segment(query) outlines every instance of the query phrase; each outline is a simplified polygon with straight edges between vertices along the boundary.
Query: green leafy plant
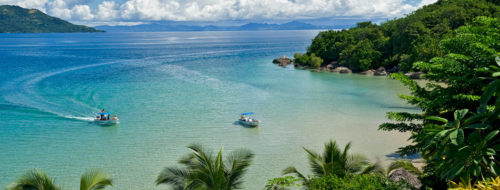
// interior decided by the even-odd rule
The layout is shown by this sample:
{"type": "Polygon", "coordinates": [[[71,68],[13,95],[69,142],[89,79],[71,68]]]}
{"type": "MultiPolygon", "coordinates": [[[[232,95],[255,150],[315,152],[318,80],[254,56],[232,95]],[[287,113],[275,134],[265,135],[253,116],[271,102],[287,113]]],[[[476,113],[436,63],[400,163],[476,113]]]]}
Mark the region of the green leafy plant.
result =
{"type": "MultiPolygon", "coordinates": [[[[383,174],[384,172],[382,168],[378,163],[374,164],[369,163],[367,158],[361,155],[355,154],[350,154],[349,152],[351,144],[349,143],[345,146],[343,150],[339,148],[335,141],[331,141],[325,144],[325,148],[322,154],[319,154],[311,150],[304,148],[308,155],[309,160],[309,164],[312,172],[315,177],[321,177],[327,175],[333,175],[341,177],[352,174],[361,174],[376,173],[383,174]]],[[[292,166],[284,169],[283,174],[295,174],[302,180],[304,184],[308,183],[309,178],[308,178],[297,170],[295,167],[292,166]]]]}
{"type": "MultiPolygon", "coordinates": [[[[46,173],[36,169],[28,172],[21,176],[12,184],[6,190],[59,190],[63,189],[60,186],[56,185],[54,180],[47,175],[46,173]]],[[[112,180],[110,177],[100,170],[90,170],[82,175],[80,185],[80,190],[101,190],[108,186],[112,186],[112,180]]]]}
{"type": "Polygon", "coordinates": [[[238,150],[231,153],[223,160],[222,149],[215,155],[210,152],[206,151],[199,145],[192,145],[187,147],[193,151],[178,162],[184,166],[183,168],[173,167],[167,167],[160,173],[156,180],[156,185],[164,184],[169,185],[175,189],[198,189],[221,190],[241,189],[243,181],[242,178],[250,165],[251,161],[254,156],[249,150],[238,150]]]}

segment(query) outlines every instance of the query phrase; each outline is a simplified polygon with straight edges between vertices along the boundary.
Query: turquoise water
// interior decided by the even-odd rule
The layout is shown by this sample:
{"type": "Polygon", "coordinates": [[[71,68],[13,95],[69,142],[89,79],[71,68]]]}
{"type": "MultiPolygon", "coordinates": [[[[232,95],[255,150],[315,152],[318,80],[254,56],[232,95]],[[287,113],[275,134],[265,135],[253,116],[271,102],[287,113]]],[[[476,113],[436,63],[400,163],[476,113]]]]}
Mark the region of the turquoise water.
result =
{"type": "Polygon", "coordinates": [[[320,73],[281,67],[271,64],[272,58],[304,51],[311,40],[319,31],[242,31],[238,32],[122,33],[70,34],[0,34],[0,154],[0,187],[4,187],[25,171],[35,168],[43,169],[66,188],[78,188],[80,174],[90,168],[103,168],[115,178],[115,186],[109,189],[167,189],[163,186],[155,187],[154,180],[163,167],[174,165],[179,158],[189,152],[186,146],[197,142],[215,150],[223,147],[225,152],[240,148],[250,149],[257,155],[246,177],[245,189],[262,189],[267,180],[280,175],[282,168],[293,165],[306,172],[307,161],[302,146],[319,150],[326,141],[333,139],[342,144],[353,141],[353,152],[365,154],[372,160],[387,163],[387,156],[406,142],[407,135],[378,131],[376,126],[385,121],[385,111],[415,111],[396,96],[407,91],[396,81],[382,77],[320,73]],[[102,127],[88,122],[98,110],[103,108],[120,116],[121,125],[110,127],[102,127]],[[234,124],[240,112],[255,111],[255,116],[264,122],[257,128],[245,128],[234,124]]]}

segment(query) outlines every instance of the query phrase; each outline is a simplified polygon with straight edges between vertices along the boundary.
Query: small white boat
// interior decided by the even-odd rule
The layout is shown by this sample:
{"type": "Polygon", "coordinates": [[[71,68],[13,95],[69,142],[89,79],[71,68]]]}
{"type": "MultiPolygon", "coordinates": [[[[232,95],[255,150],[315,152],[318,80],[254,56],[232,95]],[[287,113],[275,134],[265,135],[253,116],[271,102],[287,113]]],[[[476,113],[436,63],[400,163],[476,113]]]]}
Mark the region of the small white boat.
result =
{"type": "Polygon", "coordinates": [[[247,116],[253,114],[253,112],[248,112],[246,113],[242,113],[240,119],[238,121],[240,125],[252,127],[257,127],[261,122],[262,121],[252,118],[251,118],[247,116]]]}
{"type": "Polygon", "coordinates": [[[94,123],[101,125],[112,125],[119,124],[119,120],[115,114],[112,118],[111,115],[111,114],[107,112],[102,112],[98,114],[97,113],[95,120],[94,118],[94,123]]]}

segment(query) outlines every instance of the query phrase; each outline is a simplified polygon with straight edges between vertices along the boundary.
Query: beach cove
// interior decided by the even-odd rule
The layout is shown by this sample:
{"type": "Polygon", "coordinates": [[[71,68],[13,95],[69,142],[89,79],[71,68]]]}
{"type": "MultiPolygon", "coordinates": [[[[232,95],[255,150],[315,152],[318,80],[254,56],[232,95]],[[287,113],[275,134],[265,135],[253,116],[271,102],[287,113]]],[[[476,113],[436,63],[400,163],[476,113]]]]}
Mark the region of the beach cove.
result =
{"type": "Polygon", "coordinates": [[[2,118],[0,122],[0,187],[4,187],[22,173],[33,168],[43,169],[64,186],[75,188],[81,173],[90,168],[104,168],[115,180],[115,185],[108,189],[166,189],[154,185],[155,178],[164,167],[175,164],[180,157],[188,153],[187,144],[200,143],[214,150],[224,147],[225,152],[240,148],[250,149],[257,155],[246,176],[245,189],[261,189],[268,179],[279,176],[285,167],[294,165],[304,172],[307,168],[307,158],[302,146],[320,151],[325,142],[332,139],[342,144],[352,141],[354,153],[364,154],[374,161],[388,162],[388,156],[405,144],[408,136],[401,133],[378,131],[378,125],[387,121],[385,113],[391,111],[419,111],[400,100],[396,95],[408,92],[399,82],[385,77],[313,72],[298,69],[277,67],[271,63],[273,58],[284,55],[291,57],[294,52],[304,51],[318,31],[237,31],[231,32],[177,32],[131,33],[57,34],[2,34],[0,40],[0,114],[2,118]],[[120,116],[121,124],[113,127],[102,127],[88,122],[102,108],[120,116]],[[250,111],[263,122],[259,128],[245,128],[234,124],[240,113],[250,111]]]}

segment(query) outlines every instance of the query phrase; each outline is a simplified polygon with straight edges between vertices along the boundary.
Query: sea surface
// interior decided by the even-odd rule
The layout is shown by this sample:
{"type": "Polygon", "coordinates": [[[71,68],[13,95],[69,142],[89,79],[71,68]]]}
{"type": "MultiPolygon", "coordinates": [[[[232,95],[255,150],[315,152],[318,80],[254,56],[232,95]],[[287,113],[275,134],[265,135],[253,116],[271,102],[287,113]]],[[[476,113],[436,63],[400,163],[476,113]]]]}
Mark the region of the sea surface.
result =
{"type": "Polygon", "coordinates": [[[69,34],[0,34],[0,188],[5,187],[23,173],[33,168],[41,169],[55,178],[57,183],[68,189],[78,189],[80,175],[89,168],[102,168],[113,177],[115,185],[108,189],[167,189],[167,186],[154,186],[154,180],[165,166],[175,166],[181,157],[190,152],[185,146],[198,143],[216,151],[223,147],[225,153],[241,148],[251,149],[256,156],[245,178],[245,190],[262,189],[269,178],[280,177],[282,169],[293,165],[308,174],[306,154],[302,147],[320,151],[324,143],[331,139],[339,142],[342,146],[351,141],[353,145],[352,152],[366,155],[370,160],[388,164],[390,154],[406,143],[407,134],[378,131],[378,125],[386,121],[385,114],[390,111],[417,111],[396,96],[408,91],[397,81],[384,77],[326,73],[279,67],[271,63],[272,59],[284,55],[292,57],[294,52],[304,52],[318,31],[220,31],[214,32],[109,33],[69,34]],[[104,127],[89,122],[101,108],[119,116],[121,122],[118,126],[104,127]],[[255,117],[263,121],[258,128],[247,128],[234,124],[241,112],[256,112],[255,117]]]}

